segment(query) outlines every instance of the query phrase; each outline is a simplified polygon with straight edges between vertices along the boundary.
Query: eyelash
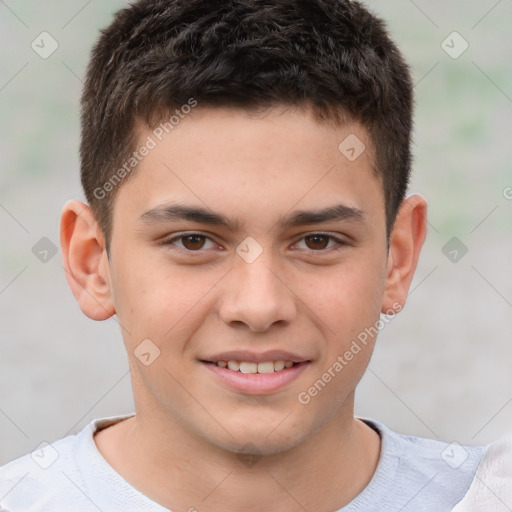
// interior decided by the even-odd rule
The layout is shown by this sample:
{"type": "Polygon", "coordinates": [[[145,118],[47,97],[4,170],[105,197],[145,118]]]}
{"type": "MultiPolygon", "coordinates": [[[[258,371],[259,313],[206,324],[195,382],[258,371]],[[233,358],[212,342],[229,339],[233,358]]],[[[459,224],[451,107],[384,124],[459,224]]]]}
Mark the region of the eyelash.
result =
{"type": "MultiPolygon", "coordinates": [[[[174,242],[187,237],[196,235],[212,241],[211,237],[199,232],[186,232],[172,238],[162,241],[162,245],[171,247],[174,246],[172,249],[178,252],[187,253],[187,255],[196,255],[193,253],[201,254],[205,252],[205,249],[199,249],[195,251],[175,246],[174,242]]],[[[339,247],[317,250],[311,249],[307,249],[309,253],[320,254],[328,252],[328,250],[339,250],[344,246],[349,244],[344,240],[328,233],[320,232],[312,232],[299,239],[296,243],[301,241],[309,237],[317,236],[317,235],[326,237],[331,240],[337,243],[339,247]]]]}

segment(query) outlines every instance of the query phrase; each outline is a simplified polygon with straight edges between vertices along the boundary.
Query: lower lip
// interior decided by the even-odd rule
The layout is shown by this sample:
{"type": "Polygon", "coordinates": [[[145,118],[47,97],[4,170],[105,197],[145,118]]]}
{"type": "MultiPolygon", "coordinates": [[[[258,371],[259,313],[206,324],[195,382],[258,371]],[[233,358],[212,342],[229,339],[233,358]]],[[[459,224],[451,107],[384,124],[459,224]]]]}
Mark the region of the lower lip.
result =
{"type": "Polygon", "coordinates": [[[299,376],[309,364],[309,360],[295,365],[277,372],[264,374],[247,374],[237,371],[235,371],[220,367],[215,364],[202,362],[202,364],[218,378],[222,383],[239,392],[250,394],[258,394],[271,393],[281,389],[299,377],[299,376]]]}

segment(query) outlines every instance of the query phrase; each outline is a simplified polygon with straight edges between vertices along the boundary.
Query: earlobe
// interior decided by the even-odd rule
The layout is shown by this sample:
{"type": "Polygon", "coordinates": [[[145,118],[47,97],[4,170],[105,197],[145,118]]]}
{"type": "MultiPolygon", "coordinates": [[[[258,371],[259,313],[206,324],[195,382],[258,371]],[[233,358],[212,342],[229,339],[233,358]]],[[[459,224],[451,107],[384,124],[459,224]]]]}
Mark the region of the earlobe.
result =
{"type": "Polygon", "coordinates": [[[426,224],[427,204],[425,199],[420,194],[415,194],[403,200],[401,205],[391,234],[384,299],[382,305],[382,313],[390,314],[390,311],[399,312],[405,304],[409,288],[415,272],[421,251],[426,235],[426,224]]]}
{"type": "Polygon", "coordinates": [[[83,313],[94,320],[106,320],[116,313],[112,297],[108,261],[103,237],[90,207],[78,200],[71,200],[64,205],[61,216],[60,229],[60,239],[63,257],[63,264],[67,280],[74,295],[83,313]]]}

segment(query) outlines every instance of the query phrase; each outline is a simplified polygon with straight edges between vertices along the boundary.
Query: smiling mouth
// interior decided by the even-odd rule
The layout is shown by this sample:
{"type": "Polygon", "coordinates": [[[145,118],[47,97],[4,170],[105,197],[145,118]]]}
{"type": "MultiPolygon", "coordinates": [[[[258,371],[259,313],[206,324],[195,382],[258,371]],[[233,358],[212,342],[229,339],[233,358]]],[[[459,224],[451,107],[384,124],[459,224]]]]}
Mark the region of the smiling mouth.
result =
{"type": "Polygon", "coordinates": [[[301,363],[290,361],[279,360],[273,361],[257,362],[235,361],[236,360],[225,361],[219,360],[221,361],[202,361],[205,363],[217,366],[235,372],[247,374],[268,374],[282,371],[297,365],[301,363]]]}

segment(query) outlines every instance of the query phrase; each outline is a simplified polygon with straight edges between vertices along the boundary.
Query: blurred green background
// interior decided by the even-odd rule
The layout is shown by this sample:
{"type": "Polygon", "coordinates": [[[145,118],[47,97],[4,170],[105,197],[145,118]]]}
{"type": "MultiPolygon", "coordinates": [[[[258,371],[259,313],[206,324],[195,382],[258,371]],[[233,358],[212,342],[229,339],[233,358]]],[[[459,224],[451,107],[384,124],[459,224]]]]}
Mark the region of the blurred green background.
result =
{"type": "MultiPolygon", "coordinates": [[[[380,420],[399,432],[478,444],[492,441],[512,428],[512,188],[511,156],[512,112],[512,76],[510,58],[512,50],[512,2],[508,0],[459,1],[379,0],[365,3],[384,18],[413,69],[416,96],[414,177],[409,191],[422,193],[429,202],[429,232],[405,309],[381,332],[375,354],[357,393],[356,414],[380,420]],[[450,261],[455,247],[458,261],[450,261]],[[468,44],[466,51],[453,59],[468,44]]],[[[83,197],[79,181],[79,98],[88,55],[100,29],[108,24],[113,13],[125,5],[122,1],[79,0],[51,1],[6,0],[0,2],[0,31],[3,47],[0,62],[0,238],[0,465],[33,449],[44,440],[51,442],[79,429],[94,418],[130,412],[133,407],[126,355],[116,321],[95,322],[83,316],[66,284],[60,250],[45,263],[36,257],[32,249],[44,236],[59,248],[59,214],[66,199],[83,197]],[[30,45],[45,31],[59,43],[56,52],[42,59],[30,45]]]]}

